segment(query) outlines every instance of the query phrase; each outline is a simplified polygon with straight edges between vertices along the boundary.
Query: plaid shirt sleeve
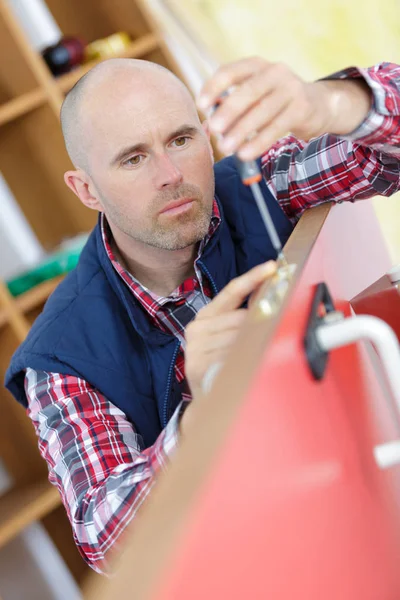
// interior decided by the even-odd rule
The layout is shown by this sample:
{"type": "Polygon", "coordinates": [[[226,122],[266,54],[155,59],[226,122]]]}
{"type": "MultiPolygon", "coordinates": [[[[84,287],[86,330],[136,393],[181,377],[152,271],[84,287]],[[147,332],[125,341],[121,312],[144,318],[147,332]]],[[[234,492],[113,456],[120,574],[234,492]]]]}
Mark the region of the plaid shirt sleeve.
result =
{"type": "Polygon", "coordinates": [[[280,140],[262,156],[262,168],[267,184],[288,217],[295,223],[305,209],[328,201],[341,202],[368,198],[377,194],[388,196],[400,190],[400,66],[389,63],[383,63],[369,69],[350,68],[330,76],[328,79],[364,78],[372,91],[373,99],[371,110],[362,124],[348,136],[342,137],[327,134],[306,143],[290,135],[280,140]]]}
{"type": "Polygon", "coordinates": [[[26,369],[25,388],[28,401],[28,414],[32,421],[39,439],[39,449],[49,468],[49,480],[58,488],[71,523],[76,544],[87,563],[98,572],[107,572],[107,553],[116,543],[147,497],[155,482],[155,474],[167,466],[168,459],[178,444],[178,422],[186,403],[181,403],[166,427],[152,446],[142,451],[140,437],[124,414],[86,381],[77,377],[26,369]]]}

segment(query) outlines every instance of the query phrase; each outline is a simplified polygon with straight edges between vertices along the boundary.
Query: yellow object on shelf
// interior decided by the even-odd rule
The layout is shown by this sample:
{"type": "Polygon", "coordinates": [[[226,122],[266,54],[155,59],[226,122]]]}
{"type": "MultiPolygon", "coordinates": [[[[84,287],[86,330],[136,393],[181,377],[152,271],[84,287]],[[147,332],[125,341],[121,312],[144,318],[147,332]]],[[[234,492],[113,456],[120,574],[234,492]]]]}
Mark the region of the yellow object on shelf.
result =
{"type": "Polygon", "coordinates": [[[128,33],[124,32],[118,32],[107,37],[96,40],[88,44],[85,49],[85,60],[88,61],[111,58],[123,52],[131,43],[131,39],[128,33]]]}

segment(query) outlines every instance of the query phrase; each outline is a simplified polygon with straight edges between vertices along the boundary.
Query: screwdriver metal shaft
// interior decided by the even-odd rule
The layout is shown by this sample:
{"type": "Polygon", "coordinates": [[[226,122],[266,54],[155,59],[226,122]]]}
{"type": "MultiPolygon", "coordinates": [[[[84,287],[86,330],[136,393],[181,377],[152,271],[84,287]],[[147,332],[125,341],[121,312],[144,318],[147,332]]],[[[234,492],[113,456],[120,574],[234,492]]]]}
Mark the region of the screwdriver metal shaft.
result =
{"type": "Polygon", "coordinates": [[[282,250],[282,245],[269,211],[264,197],[260,187],[260,182],[262,179],[262,175],[256,161],[242,161],[237,157],[235,157],[238,169],[243,183],[250,187],[255,201],[261,216],[262,220],[270,238],[272,244],[277,253],[277,261],[282,266],[287,266],[287,262],[282,250]]]}

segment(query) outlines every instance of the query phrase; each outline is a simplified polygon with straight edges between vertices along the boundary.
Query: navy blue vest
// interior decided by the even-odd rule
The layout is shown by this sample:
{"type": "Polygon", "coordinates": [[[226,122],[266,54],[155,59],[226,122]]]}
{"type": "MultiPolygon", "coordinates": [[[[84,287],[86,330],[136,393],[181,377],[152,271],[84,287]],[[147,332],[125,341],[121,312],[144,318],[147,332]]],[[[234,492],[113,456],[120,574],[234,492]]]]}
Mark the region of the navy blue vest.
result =
{"type": "MultiPolygon", "coordinates": [[[[174,375],[174,367],[180,343],[173,335],[163,333],[152,324],[144,310],[115,271],[105,251],[99,225],[97,225],[82,252],[77,268],[68,275],[49,298],[42,313],[35,322],[26,339],[14,355],[6,375],[6,386],[20,403],[26,406],[24,387],[24,370],[28,367],[38,370],[74,375],[89,382],[125,413],[140,435],[143,449],[152,445],[168,421],[181,399],[181,391],[174,375]]],[[[276,258],[276,254],[269,239],[250,191],[241,182],[233,160],[230,156],[215,165],[216,193],[222,221],[214,236],[207,245],[198,264],[201,270],[209,280],[216,295],[231,279],[263,261],[276,258]]],[[[293,227],[263,181],[264,196],[281,239],[285,243],[293,227]]]]}

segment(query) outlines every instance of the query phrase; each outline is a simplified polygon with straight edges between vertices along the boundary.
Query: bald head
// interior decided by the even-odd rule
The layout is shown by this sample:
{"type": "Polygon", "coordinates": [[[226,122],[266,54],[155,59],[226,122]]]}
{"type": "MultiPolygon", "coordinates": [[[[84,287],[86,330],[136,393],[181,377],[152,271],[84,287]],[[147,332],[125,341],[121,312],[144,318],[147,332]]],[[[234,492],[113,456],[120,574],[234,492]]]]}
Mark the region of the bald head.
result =
{"type": "Polygon", "coordinates": [[[99,119],[102,119],[102,128],[109,110],[118,109],[118,101],[124,98],[127,91],[132,92],[132,88],[138,95],[151,88],[157,94],[157,88],[161,90],[169,86],[179,89],[183,102],[192,103],[195,111],[194,102],[188,90],[184,85],[172,72],[158,64],[144,60],[132,59],[109,59],[98,64],[79,80],[66,96],[61,109],[61,126],[67,150],[71,160],[75,167],[90,173],[90,151],[93,138],[93,129],[100,125],[99,119]]]}
{"type": "Polygon", "coordinates": [[[159,251],[166,252],[189,249],[190,256],[208,229],[213,206],[214,190],[213,155],[206,124],[201,124],[193,98],[182,82],[166,69],[151,62],[129,59],[113,59],[100,63],[78,82],[65,99],[61,113],[62,127],[68,152],[76,168],[64,173],[64,181],[86,206],[104,214],[118,248],[138,260],[138,253],[144,252],[143,263],[155,261],[159,251]],[[179,200],[180,205],[166,208],[179,200]]]}

